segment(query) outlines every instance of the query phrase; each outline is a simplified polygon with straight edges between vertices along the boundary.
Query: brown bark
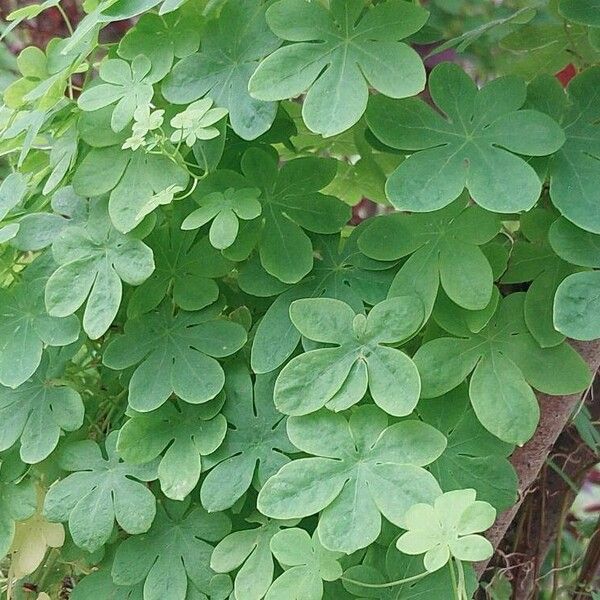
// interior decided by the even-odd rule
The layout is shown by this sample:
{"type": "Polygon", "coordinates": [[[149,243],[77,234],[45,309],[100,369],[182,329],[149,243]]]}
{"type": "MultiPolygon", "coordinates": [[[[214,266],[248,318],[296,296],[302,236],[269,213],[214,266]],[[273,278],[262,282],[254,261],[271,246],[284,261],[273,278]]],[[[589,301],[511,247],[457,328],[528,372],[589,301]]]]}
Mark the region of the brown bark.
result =
{"type": "MultiPolygon", "coordinates": [[[[512,454],[511,461],[517,473],[519,481],[519,499],[515,505],[501,514],[492,528],[488,531],[487,536],[494,548],[498,548],[515,518],[526,497],[532,492],[532,487],[543,468],[550,453],[561,433],[569,422],[575,408],[582,399],[582,394],[576,394],[568,396],[550,396],[541,393],[538,397],[541,411],[540,423],[532,439],[512,454]]],[[[573,346],[579,351],[593,373],[597,371],[600,365],[600,340],[589,342],[573,342],[573,346]]],[[[476,564],[477,575],[481,576],[487,567],[489,560],[476,564]]]]}

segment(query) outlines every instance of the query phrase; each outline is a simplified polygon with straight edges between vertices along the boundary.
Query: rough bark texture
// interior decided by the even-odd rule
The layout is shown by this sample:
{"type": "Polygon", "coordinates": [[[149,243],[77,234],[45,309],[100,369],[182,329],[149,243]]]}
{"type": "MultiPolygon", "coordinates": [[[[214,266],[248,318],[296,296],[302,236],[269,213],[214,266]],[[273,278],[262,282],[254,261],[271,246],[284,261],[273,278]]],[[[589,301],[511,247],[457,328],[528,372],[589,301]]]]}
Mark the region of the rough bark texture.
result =
{"type": "MultiPolygon", "coordinates": [[[[541,414],[539,427],[531,440],[512,454],[511,461],[518,475],[519,481],[519,499],[515,505],[500,515],[494,526],[488,531],[487,536],[495,548],[498,548],[527,496],[532,493],[535,483],[560,435],[568,424],[574,409],[582,399],[582,394],[558,397],[539,394],[541,414]]],[[[581,354],[594,374],[600,366],[600,340],[591,342],[573,342],[573,345],[581,354]]],[[[487,567],[489,560],[476,565],[477,574],[481,576],[487,567]]],[[[517,599],[521,600],[528,596],[522,596],[517,599]]]]}

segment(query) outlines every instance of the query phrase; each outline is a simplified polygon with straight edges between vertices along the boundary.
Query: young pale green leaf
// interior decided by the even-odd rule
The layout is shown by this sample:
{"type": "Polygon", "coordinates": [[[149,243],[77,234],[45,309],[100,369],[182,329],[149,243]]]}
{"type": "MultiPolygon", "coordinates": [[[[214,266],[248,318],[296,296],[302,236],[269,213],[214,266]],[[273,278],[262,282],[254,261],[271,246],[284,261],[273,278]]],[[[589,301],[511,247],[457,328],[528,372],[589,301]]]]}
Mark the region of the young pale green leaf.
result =
{"type": "Polygon", "coordinates": [[[563,147],[551,157],[548,167],[550,179],[550,196],[553,203],[565,217],[579,227],[596,234],[600,233],[600,195],[597,172],[598,159],[600,155],[600,128],[597,123],[600,116],[600,105],[592,100],[600,83],[600,67],[594,67],[584,71],[570,82],[568,89],[568,103],[563,93],[559,95],[560,85],[547,76],[540,76],[530,85],[529,98],[530,104],[542,111],[558,113],[566,136],[566,141],[563,147]]]}
{"type": "Polygon", "coordinates": [[[423,64],[417,53],[401,40],[419,30],[427,21],[428,13],[418,6],[399,0],[390,0],[366,9],[362,0],[332,0],[329,11],[319,3],[308,3],[302,0],[280,0],[267,9],[267,22],[276,35],[291,43],[274,52],[262,62],[250,80],[249,89],[254,97],[264,100],[278,100],[295,97],[308,90],[303,105],[303,117],[309,130],[331,137],[348,129],[358,121],[367,107],[369,85],[391,98],[405,98],[419,93],[425,88],[425,72],[423,64]]]}
{"type": "Polygon", "coordinates": [[[137,365],[129,383],[129,404],[132,409],[141,412],[148,412],[162,406],[173,393],[184,401],[194,404],[204,403],[215,397],[222,390],[225,380],[224,371],[216,359],[232,355],[246,343],[247,334],[242,326],[219,316],[220,307],[211,307],[202,311],[192,312],[180,311],[174,314],[170,302],[164,302],[157,310],[128,320],[125,325],[124,335],[116,338],[109,344],[103,356],[103,363],[110,368],[118,370],[137,365]]]}
{"type": "Polygon", "coordinates": [[[70,387],[52,380],[61,376],[63,364],[51,355],[47,355],[42,360],[38,369],[27,381],[15,389],[0,386],[0,452],[9,449],[19,440],[20,444],[20,456],[22,461],[29,464],[38,463],[47,458],[57,445],[62,431],[74,431],[80,428],[84,419],[84,407],[80,394],[70,387]]]}
{"type": "Polygon", "coordinates": [[[189,177],[188,172],[165,155],[147,153],[142,149],[131,152],[115,145],[93,149],[87,154],[76,170],[72,183],[76,193],[85,197],[101,196],[110,192],[109,205],[109,214],[114,225],[120,232],[127,233],[139,225],[147,214],[152,212],[161,204],[169,204],[172,200],[175,192],[186,188],[189,177]]]}
{"type": "Polygon", "coordinates": [[[209,597],[217,600],[226,600],[231,590],[231,582],[228,577],[215,574],[210,567],[210,562],[213,546],[207,542],[218,542],[231,531],[231,522],[224,513],[209,514],[199,506],[190,505],[189,500],[182,503],[167,501],[163,505],[159,504],[155,521],[147,533],[124,540],[117,548],[112,569],[112,576],[115,584],[131,586],[143,582],[143,600],[187,600],[187,594],[193,587],[197,588],[197,596],[192,595],[193,600],[209,597]],[[224,588],[225,594],[219,593],[224,588]]]}
{"type": "Polygon", "coordinates": [[[0,557],[5,557],[12,544],[15,533],[15,523],[30,518],[36,511],[36,491],[34,481],[25,475],[26,468],[14,451],[3,455],[0,459],[0,557]]]}
{"type": "Polygon", "coordinates": [[[395,260],[411,255],[397,274],[390,291],[390,296],[413,292],[421,298],[427,317],[431,314],[440,283],[448,296],[459,305],[470,310],[479,310],[487,306],[491,299],[494,279],[491,265],[479,247],[493,239],[503,226],[497,215],[475,206],[468,206],[464,199],[460,199],[447,207],[433,213],[421,214],[394,214],[373,220],[365,229],[359,240],[359,247],[369,257],[380,260],[395,260]]]}
{"type": "Polygon", "coordinates": [[[26,270],[22,281],[14,284],[6,289],[0,289],[0,305],[2,309],[0,316],[0,384],[12,388],[16,388],[26,382],[39,367],[44,346],[65,346],[77,341],[80,329],[79,321],[75,315],[57,317],[48,315],[44,302],[44,288],[46,284],[48,268],[54,268],[47,256],[39,258],[26,270]]]}
{"type": "Polygon", "coordinates": [[[323,581],[334,581],[342,575],[342,568],[338,561],[342,556],[342,552],[333,552],[323,547],[316,532],[311,536],[304,529],[294,528],[280,531],[273,536],[270,543],[271,551],[285,570],[272,584],[266,594],[265,600],[320,600],[323,596],[323,581]]]}
{"type": "Polygon", "coordinates": [[[162,454],[158,467],[158,476],[163,494],[174,500],[183,500],[189,495],[198,483],[203,465],[203,457],[215,451],[222,443],[227,430],[227,420],[219,412],[224,398],[218,398],[202,406],[193,406],[183,402],[166,404],[151,413],[138,413],[131,411],[130,418],[120,430],[117,445],[117,451],[126,461],[135,464],[150,462],[162,454]]]}
{"type": "Polygon", "coordinates": [[[176,104],[186,104],[206,95],[214,100],[216,105],[228,109],[232,128],[243,139],[252,140],[264,133],[272,126],[277,110],[276,103],[253,99],[248,92],[248,82],[260,60],[278,48],[281,42],[270,32],[265,20],[265,4],[260,0],[228,0],[224,5],[218,18],[209,22],[203,37],[201,51],[186,58],[176,64],[163,83],[162,92],[167,100],[176,104]]]}
{"type": "Polygon", "coordinates": [[[416,420],[408,420],[388,427],[387,415],[374,406],[365,406],[357,409],[348,420],[342,415],[324,411],[301,417],[291,417],[288,421],[288,434],[293,444],[311,457],[294,460],[280,469],[260,491],[257,504],[259,510],[266,515],[278,519],[301,518],[322,511],[317,528],[320,540],[328,549],[350,553],[367,546],[377,539],[381,530],[381,515],[393,523],[402,525],[404,516],[409,507],[418,502],[429,502],[440,494],[439,486],[431,474],[421,468],[437,459],[447,445],[444,436],[432,427],[416,420]]]}
{"type": "Polygon", "coordinates": [[[360,228],[353,230],[349,237],[334,235],[313,237],[313,246],[316,252],[313,269],[305,278],[289,289],[267,273],[255,262],[249,262],[241,269],[238,281],[241,288],[247,293],[259,296],[280,294],[271,305],[259,323],[254,335],[251,358],[252,369],[257,373],[269,372],[281,366],[293,352],[300,340],[300,332],[294,327],[289,314],[289,307],[293,301],[303,298],[329,297],[344,301],[357,312],[362,312],[365,303],[373,305],[385,299],[394,274],[392,267],[395,263],[372,260],[362,255],[357,245],[360,228]]]}
{"type": "Polygon", "coordinates": [[[211,559],[211,568],[219,573],[229,573],[237,570],[234,585],[234,598],[243,598],[247,600],[261,600],[267,592],[273,581],[274,573],[274,564],[270,544],[274,536],[286,526],[294,525],[298,521],[280,521],[270,520],[258,514],[253,514],[247,520],[250,524],[258,523],[258,527],[239,530],[232,533],[219,542],[213,552],[211,559]]]}
{"type": "Polygon", "coordinates": [[[455,64],[444,62],[435,67],[430,77],[430,93],[442,115],[420,99],[391,100],[381,96],[374,96],[367,112],[367,120],[372,131],[382,142],[392,147],[413,152],[389,178],[386,188],[388,198],[398,209],[420,212],[437,210],[451,203],[467,188],[474,201],[485,209],[500,213],[518,212],[532,208],[540,196],[541,182],[533,168],[517,155],[544,156],[555,152],[564,144],[565,136],[561,128],[546,114],[522,107],[526,99],[526,84],[515,76],[496,79],[479,90],[467,74],[455,64]],[[421,124],[418,129],[413,126],[416,120],[421,124]]]}
{"type": "Polygon", "coordinates": [[[98,199],[91,204],[89,217],[86,224],[65,229],[52,244],[52,255],[59,266],[48,279],[45,290],[45,302],[50,316],[65,317],[74,314],[85,302],[86,306],[83,317],[83,328],[91,339],[99,338],[107,331],[117,314],[122,298],[122,281],[132,285],[138,285],[144,282],[154,270],[153,251],[140,240],[131,235],[124,235],[114,228],[109,217],[105,199],[98,199]]]}
{"type": "Polygon", "coordinates": [[[286,418],[276,410],[273,401],[273,390],[276,373],[257,376],[253,387],[249,369],[242,363],[236,362],[227,367],[225,388],[226,400],[223,413],[230,425],[222,445],[205,460],[205,467],[210,470],[202,484],[200,496],[203,506],[211,512],[228,509],[235,504],[252,484],[258,489],[289,460],[287,454],[297,451],[286,434],[286,418]]]}
{"type": "Polygon", "coordinates": [[[323,298],[297,300],[290,305],[291,320],[300,333],[314,341],[336,346],[312,350],[294,358],[282,369],[275,386],[275,404],[280,411],[292,415],[305,415],[325,407],[335,411],[345,410],[362,399],[368,388],[373,399],[377,405],[391,415],[402,416],[409,415],[417,404],[421,388],[419,374],[412,360],[401,351],[384,345],[404,341],[419,329],[423,321],[422,303],[416,296],[403,296],[386,300],[374,306],[366,318],[360,311],[357,315],[350,306],[339,300],[323,298]]]}
{"type": "Polygon", "coordinates": [[[477,333],[472,333],[464,321],[464,312],[459,311],[451,330],[456,337],[441,337],[425,343],[415,354],[414,359],[422,378],[422,395],[426,398],[437,397],[457,387],[472,372],[469,390],[472,406],[481,424],[490,432],[507,443],[522,444],[529,439],[535,430],[539,417],[539,407],[532,387],[547,394],[560,395],[575,393],[588,387],[590,375],[588,367],[578,354],[565,342],[549,348],[541,348],[529,332],[524,317],[525,293],[516,293],[502,299],[496,313],[486,326],[477,333]]]}
{"type": "Polygon", "coordinates": [[[500,511],[512,506],[517,498],[518,481],[515,470],[507,458],[513,451],[513,446],[499,440],[488,432],[479,422],[470,405],[467,385],[463,385],[439,398],[423,400],[418,404],[418,412],[422,419],[446,435],[448,442],[446,450],[429,468],[442,488],[447,491],[472,487],[476,490],[478,498],[487,502],[500,511]]]}
{"type": "Polygon", "coordinates": [[[150,528],[156,513],[155,495],[141,482],[153,481],[157,476],[157,462],[135,465],[122,462],[116,452],[117,432],[111,432],[105,442],[106,458],[96,443],[90,440],[74,442],[64,447],[59,458],[60,467],[71,474],[55,482],[49,489],[44,502],[44,514],[48,520],[56,522],[68,522],[71,535],[76,545],[90,552],[98,550],[107,542],[112,532],[115,520],[129,534],[143,533],[150,528]]]}

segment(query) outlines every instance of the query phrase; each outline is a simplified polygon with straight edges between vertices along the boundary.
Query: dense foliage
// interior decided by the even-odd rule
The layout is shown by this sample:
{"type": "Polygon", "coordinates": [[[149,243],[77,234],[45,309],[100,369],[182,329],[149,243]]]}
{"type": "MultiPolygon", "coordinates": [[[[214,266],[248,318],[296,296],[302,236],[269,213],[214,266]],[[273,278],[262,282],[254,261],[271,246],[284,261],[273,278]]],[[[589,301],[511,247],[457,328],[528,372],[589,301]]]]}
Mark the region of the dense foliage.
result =
{"type": "MultiPolygon", "coordinates": [[[[531,438],[541,417],[536,392],[559,396],[584,392],[593,380],[587,365],[566,339],[600,339],[600,89],[600,4],[586,0],[507,3],[429,53],[468,49],[482,76],[477,84],[458,62],[441,62],[428,73],[416,48],[450,37],[454,1],[358,0],[87,0],[86,15],[69,37],[21,51],[17,62],[21,76],[5,87],[0,115],[0,150],[5,162],[0,194],[0,556],[10,560],[7,596],[20,599],[26,579],[57,600],[66,575],[75,579],[71,600],[271,600],[472,598],[478,582],[471,564],[494,553],[484,533],[517,498],[517,476],[507,457],[531,438]],[[102,42],[106,24],[136,17],[136,23],[117,44],[102,42]],[[377,215],[354,225],[352,209],[363,197],[378,203],[377,215]],[[571,62],[579,72],[566,89],[551,75],[571,62]]],[[[13,12],[4,33],[60,3],[48,0],[13,12]]]]}

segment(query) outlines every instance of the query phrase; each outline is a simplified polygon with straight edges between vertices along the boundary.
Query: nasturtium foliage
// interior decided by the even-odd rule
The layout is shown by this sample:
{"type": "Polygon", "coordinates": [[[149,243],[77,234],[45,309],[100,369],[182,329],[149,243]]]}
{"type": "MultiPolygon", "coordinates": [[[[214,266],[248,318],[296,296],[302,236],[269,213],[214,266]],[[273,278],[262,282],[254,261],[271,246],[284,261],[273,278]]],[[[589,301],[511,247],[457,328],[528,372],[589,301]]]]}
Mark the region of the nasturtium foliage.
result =
{"type": "Polygon", "coordinates": [[[269,589],[274,578],[275,568],[270,544],[273,537],[285,527],[297,524],[298,520],[282,521],[267,519],[258,513],[249,516],[246,520],[249,524],[258,526],[233,532],[218,543],[213,552],[211,559],[211,568],[219,573],[229,573],[237,570],[234,583],[234,598],[245,598],[249,600],[261,600],[269,589]]]}
{"type": "Polygon", "coordinates": [[[493,548],[490,542],[479,534],[489,528],[494,522],[497,513],[490,504],[476,500],[476,492],[472,489],[464,489],[446,493],[435,499],[433,505],[424,503],[416,504],[409,509],[405,517],[406,531],[397,541],[396,546],[401,552],[412,555],[424,554],[424,566],[428,572],[433,572],[445,566],[451,558],[469,562],[481,561],[491,557],[493,553],[493,548]]]}
{"type": "Polygon", "coordinates": [[[492,298],[494,276],[491,265],[480,247],[494,238],[499,232],[502,225],[498,216],[479,207],[470,205],[462,198],[445,208],[428,214],[412,214],[398,213],[374,219],[361,236],[358,243],[361,250],[369,257],[380,260],[395,260],[409,256],[400,269],[391,286],[390,296],[412,289],[421,299],[428,317],[433,308],[440,284],[448,296],[457,304],[469,310],[479,310],[485,308],[492,298]]]}
{"type": "Polygon", "coordinates": [[[384,144],[410,153],[389,178],[386,187],[388,198],[397,209],[426,213],[442,208],[458,198],[466,187],[475,202],[484,209],[500,213],[513,213],[531,209],[539,198],[542,184],[535,170],[520,156],[545,156],[556,152],[565,143],[565,135],[557,123],[544,113],[522,107],[526,99],[527,88],[523,80],[512,76],[496,79],[479,89],[466,73],[455,64],[444,62],[435,67],[429,78],[429,91],[441,114],[425,102],[415,98],[395,100],[375,95],[371,100],[367,120],[372,131],[384,144]]]}
{"type": "Polygon", "coordinates": [[[408,420],[389,426],[386,414],[375,406],[365,406],[357,409],[349,417],[325,411],[299,417],[289,417],[287,427],[289,438],[298,449],[312,456],[295,460],[284,466],[261,488],[257,504],[259,511],[268,516],[279,519],[302,518],[321,511],[318,527],[319,538],[325,547],[331,550],[350,553],[374,543],[381,531],[381,515],[393,523],[401,525],[405,514],[409,507],[418,502],[431,500],[439,494],[439,486],[431,474],[422,468],[440,456],[446,445],[445,437],[432,427],[417,420],[408,420]]]}
{"type": "Polygon", "coordinates": [[[270,543],[271,551],[280,564],[285,570],[270,587],[265,597],[266,600],[317,600],[323,597],[323,581],[334,581],[342,575],[342,568],[338,560],[343,554],[339,552],[333,552],[323,547],[316,532],[312,537],[303,529],[294,528],[280,531],[273,536],[270,543]]]}
{"type": "Polygon", "coordinates": [[[487,325],[477,332],[473,332],[467,325],[465,311],[457,310],[454,319],[445,323],[452,337],[444,336],[427,342],[417,350],[414,359],[422,378],[422,395],[426,398],[437,397],[457,387],[470,373],[469,394],[473,408],[481,424],[491,433],[506,442],[521,445],[531,437],[539,421],[539,407],[533,389],[552,395],[570,394],[586,389],[590,380],[589,370],[579,355],[565,341],[550,348],[541,348],[528,330],[524,315],[525,293],[514,293],[501,300],[495,313],[487,325]]]}
{"type": "Polygon", "coordinates": [[[158,466],[158,476],[163,494],[174,500],[184,500],[192,491],[198,482],[202,468],[202,458],[214,452],[222,443],[227,429],[227,421],[220,411],[224,399],[218,396],[214,400],[202,405],[195,406],[184,402],[177,403],[169,402],[154,411],[147,413],[130,412],[130,418],[120,430],[117,445],[118,452],[128,462],[138,464],[150,462],[163,453],[158,466]]]}
{"type": "Polygon", "coordinates": [[[122,461],[116,451],[118,432],[112,432],[106,439],[104,453],[98,444],[90,440],[74,442],[65,446],[60,452],[59,467],[70,474],[51,485],[44,500],[44,514],[50,522],[68,522],[73,541],[81,548],[90,552],[96,551],[109,540],[115,521],[128,533],[139,534],[149,530],[156,513],[156,502],[154,496],[144,483],[157,478],[157,462],[138,465],[130,464],[122,461]]]}
{"type": "Polygon", "coordinates": [[[20,456],[24,463],[31,464],[40,462],[49,456],[58,444],[62,431],[70,432],[79,429],[83,423],[85,410],[80,394],[71,387],[59,381],[64,369],[64,361],[57,354],[48,352],[43,358],[36,372],[25,382],[14,389],[0,385],[0,452],[15,446],[16,441],[20,441],[20,456]]]}
{"type": "Polygon", "coordinates": [[[185,600],[189,597],[200,600],[208,596],[217,600],[226,600],[231,590],[231,582],[228,576],[216,574],[209,566],[213,547],[209,542],[218,542],[231,531],[231,520],[223,513],[210,514],[200,507],[190,503],[189,499],[183,502],[166,501],[158,506],[156,519],[147,533],[124,540],[117,548],[111,576],[116,584],[131,586],[143,582],[143,600],[160,600],[167,598],[174,600],[185,600]],[[191,594],[192,588],[196,588],[196,595],[191,594]]]}
{"type": "MultiPolygon", "coordinates": [[[[49,0],[9,14],[0,61],[0,554],[3,587],[18,599],[34,584],[40,600],[70,595],[74,600],[467,600],[480,585],[472,561],[489,559],[485,528],[519,499],[518,446],[547,434],[537,427],[540,410],[552,410],[552,396],[586,397],[600,333],[600,107],[600,26],[597,0],[486,3],[463,0],[88,0],[62,36],[9,56],[22,43],[16,25],[31,19],[70,20],[77,9],[49,0]]],[[[574,421],[583,439],[593,445],[592,422],[583,409],[574,421]]]]}
{"type": "Polygon", "coordinates": [[[386,95],[395,98],[403,98],[418,94],[425,87],[425,71],[421,60],[414,50],[401,41],[421,28],[429,16],[424,9],[402,0],[389,0],[377,6],[366,8],[362,0],[332,0],[328,10],[319,3],[309,3],[302,0],[280,0],[267,9],[267,22],[277,36],[291,43],[274,52],[262,62],[250,80],[249,89],[254,97],[264,100],[279,100],[294,97],[308,90],[303,107],[303,117],[308,128],[327,137],[343,132],[359,120],[367,106],[369,85],[386,95]]]}
{"type": "Polygon", "coordinates": [[[206,459],[206,466],[210,471],[202,483],[200,496],[203,506],[211,512],[227,509],[234,505],[253,483],[258,489],[289,460],[287,455],[296,451],[286,433],[286,417],[276,410],[273,401],[274,374],[257,375],[253,386],[249,370],[244,364],[236,362],[228,366],[225,393],[227,398],[223,411],[230,426],[220,447],[206,459]]]}
{"type": "Polygon", "coordinates": [[[106,349],[103,359],[105,365],[118,371],[138,364],[129,382],[128,404],[133,410],[148,412],[160,407],[174,394],[183,400],[192,404],[201,404],[214,398],[223,388],[225,381],[223,369],[216,359],[232,355],[246,343],[246,331],[242,326],[219,315],[221,307],[215,306],[199,311],[188,312],[180,310],[174,313],[170,302],[164,301],[156,310],[127,320],[123,335],[113,340],[106,349]]]}
{"type": "Polygon", "coordinates": [[[303,336],[318,343],[335,346],[311,350],[292,359],[279,374],[274,391],[275,404],[281,412],[292,415],[305,415],[325,407],[336,412],[347,409],[359,402],[368,390],[375,403],[390,415],[403,416],[410,414],[417,404],[421,388],[419,373],[411,359],[400,350],[384,345],[398,343],[408,338],[416,332],[423,322],[422,302],[415,296],[403,296],[389,299],[375,305],[366,316],[361,312],[356,313],[350,306],[339,300],[325,298],[297,300],[290,305],[290,315],[293,323],[303,336]]]}

